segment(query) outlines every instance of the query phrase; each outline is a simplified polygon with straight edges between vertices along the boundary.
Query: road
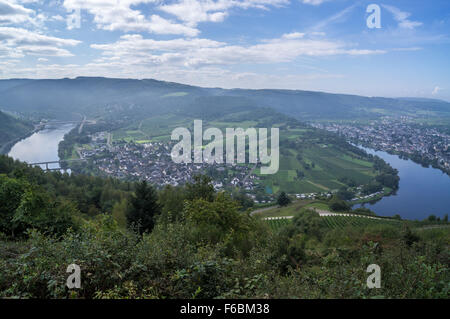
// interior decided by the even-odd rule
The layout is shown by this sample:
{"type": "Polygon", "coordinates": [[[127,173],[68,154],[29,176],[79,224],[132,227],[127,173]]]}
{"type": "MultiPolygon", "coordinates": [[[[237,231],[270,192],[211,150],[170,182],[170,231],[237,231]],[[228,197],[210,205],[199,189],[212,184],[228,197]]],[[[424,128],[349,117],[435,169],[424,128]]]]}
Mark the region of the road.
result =
{"type": "Polygon", "coordinates": [[[112,147],[112,133],[108,133],[107,136],[107,145],[110,150],[112,147]]]}
{"type": "Polygon", "coordinates": [[[86,116],[83,116],[83,119],[80,125],[78,130],[78,134],[82,134],[81,133],[83,129],[83,127],[86,121],[86,116]]]}

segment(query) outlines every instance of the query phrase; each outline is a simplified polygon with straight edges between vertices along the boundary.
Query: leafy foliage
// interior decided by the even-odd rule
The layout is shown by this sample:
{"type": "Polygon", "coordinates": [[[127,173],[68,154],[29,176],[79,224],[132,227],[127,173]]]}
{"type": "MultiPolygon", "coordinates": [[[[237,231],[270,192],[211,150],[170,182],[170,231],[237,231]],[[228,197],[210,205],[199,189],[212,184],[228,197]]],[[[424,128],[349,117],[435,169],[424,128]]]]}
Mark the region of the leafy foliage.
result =
{"type": "MultiPolygon", "coordinates": [[[[449,261],[450,236],[446,221],[440,221],[433,227],[399,229],[400,220],[355,224],[351,221],[338,227],[329,227],[328,221],[312,210],[301,209],[290,222],[278,226],[275,232],[264,222],[241,210],[238,201],[227,193],[214,193],[207,178],[199,177],[187,188],[167,188],[158,193],[146,183],[131,184],[82,176],[70,176],[57,173],[44,173],[39,169],[32,169],[4,157],[0,161],[0,274],[0,298],[266,298],[369,298],[382,296],[388,298],[448,298],[450,286],[449,261]],[[373,263],[380,265],[382,272],[382,289],[376,290],[366,288],[367,266],[373,263]],[[67,266],[74,263],[81,267],[81,289],[69,290],[66,286],[67,266]],[[125,227],[124,217],[127,210],[131,219],[146,228],[125,227]],[[105,208],[104,213],[85,211],[86,207],[105,208]]],[[[353,217],[353,220],[369,221],[364,217],[353,217]]]]}

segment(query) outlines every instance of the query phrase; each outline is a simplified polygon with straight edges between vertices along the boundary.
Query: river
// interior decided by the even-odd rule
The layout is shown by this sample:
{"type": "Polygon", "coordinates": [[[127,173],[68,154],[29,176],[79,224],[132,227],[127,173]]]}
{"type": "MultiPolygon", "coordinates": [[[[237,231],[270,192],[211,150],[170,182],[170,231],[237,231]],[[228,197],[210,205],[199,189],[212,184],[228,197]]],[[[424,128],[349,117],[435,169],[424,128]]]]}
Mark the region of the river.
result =
{"type": "Polygon", "coordinates": [[[390,216],[398,214],[405,219],[416,219],[421,220],[433,214],[442,218],[446,214],[450,214],[450,177],[441,171],[432,167],[426,168],[409,160],[400,159],[397,155],[392,155],[385,152],[361,147],[368,153],[379,156],[392,166],[398,170],[400,179],[399,188],[395,195],[391,195],[383,198],[375,203],[357,204],[352,208],[355,208],[363,206],[372,210],[379,215],[384,216],[390,216]]]}
{"type": "MultiPolygon", "coordinates": [[[[76,126],[72,124],[64,124],[55,126],[48,125],[45,128],[18,142],[13,146],[8,154],[11,157],[29,163],[45,162],[50,161],[55,161],[59,160],[58,151],[58,143],[63,140],[64,135],[76,126]]],[[[54,164],[49,164],[49,168],[58,168],[60,164],[56,163],[54,164]]],[[[41,166],[45,169],[45,164],[41,166]]]]}

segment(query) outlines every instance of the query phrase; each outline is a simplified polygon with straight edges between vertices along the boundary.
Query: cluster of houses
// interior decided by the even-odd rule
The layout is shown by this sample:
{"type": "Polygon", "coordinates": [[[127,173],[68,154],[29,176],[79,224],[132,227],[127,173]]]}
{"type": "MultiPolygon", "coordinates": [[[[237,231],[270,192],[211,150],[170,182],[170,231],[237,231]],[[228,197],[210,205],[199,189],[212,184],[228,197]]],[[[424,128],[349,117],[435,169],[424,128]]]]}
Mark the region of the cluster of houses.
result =
{"type": "Polygon", "coordinates": [[[364,200],[370,199],[380,195],[383,195],[384,193],[383,191],[379,191],[374,193],[362,196],[362,195],[354,197],[356,198],[351,199],[351,201],[355,201],[364,200]]]}
{"type": "Polygon", "coordinates": [[[176,163],[172,160],[171,151],[174,143],[166,142],[131,143],[111,145],[106,143],[108,136],[108,132],[99,132],[90,136],[91,138],[91,143],[83,148],[78,149],[78,153],[82,158],[91,159],[98,169],[108,175],[119,178],[126,178],[138,180],[144,179],[156,185],[161,186],[170,185],[175,186],[184,184],[191,181],[196,174],[201,174],[208,173],[213,179],[212,183],[215,189],[218,190],[231,186],[237,186],[241,187],[247,191],[253,191],[260,178],[252,173],[252,165],[205,163],[176,163]]]}
{"type": "Polygon", "coordinates": [[[307,199],[316,199],[316,197],[321,196],[331,197],[332,196],[331,193],[303,193],[299,194],[294,194],[295,198],[298,199],[304,200],[307,199]]]}
{"type": "Polygon", "coordinates": [[[313,124],[313,126],[333,132],[346,137],[351,140],[360,142],[368,145],[372,148],[390,152],[413,154],[417,154],[426,159],[437,164],[443,171],[450,172],[450,135],[439,131],[435,128],[415,124],[410,117],[392,118],[387,117],[378,121],[374,121],[368,125],[364,125],[356,123],[344,124],[337,123],[319,124],[313,124]]]}

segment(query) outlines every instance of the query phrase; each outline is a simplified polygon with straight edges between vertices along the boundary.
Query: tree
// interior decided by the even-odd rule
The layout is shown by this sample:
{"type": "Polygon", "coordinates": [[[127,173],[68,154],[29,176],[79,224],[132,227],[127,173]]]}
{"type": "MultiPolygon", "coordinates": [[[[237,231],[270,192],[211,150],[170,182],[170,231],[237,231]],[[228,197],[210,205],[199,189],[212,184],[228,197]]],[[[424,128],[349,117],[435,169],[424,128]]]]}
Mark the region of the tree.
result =
{"type": "Polygon", "coordinates": [[[350,210],[350,207],[345,201],[341,200],[335,196],[331,199],[329,207],[330,205],[331,210],[336,211],[346,211],[350,210]]]}
{"type": "Polygon", "coordinates": [[[127,211],[127,223],[129,227],[137,227],[138,233],[151,232],[155,224],[155,217],[160,214],[161,208],[158,202],[158,197],[155,189],[145,181],[136,184],[135,194],[130,197],[130,204],[127,211]]]}
{"type": "Polygon", "coordinates": [[[282,192],[281,192],[277,199],[277,202],[279,206],[286,206],[291,203],[291,200],[284,191],[282,192]]]}
{"type": "Polygon", "coordinates": [[[186,184],[186,199],[191,201],[197,199],[203,199],[210,202],[214,200],[215,191],[213,186],[211,183],[211,178],[205,175],[194,175],[194,183],[190,183],[186,184]]]}
{"type": "Polygon", "coordinates": [[[170,185],[166,185],[159,193],[159,202],[161,205],[162,213],[160,217],[161,218],[167,221],[173,221],[177,220],[181,218],[184,204],[185,196],[184,188],[178,187],[174,187],[170,185]]]}
{"type": "Polygon", "coordinates": [[[9,233],[14,237],[14,228],[12,222],[16,210],[19,206],[23,195],[25,191],[29,186],[27,183],[22,180],[13,179],[5,176],[0,175],[0,232],[9,233]]]}
{"type": "Polygon", "coordinates": [[[351,191],[345,188],[343,188],[339,190],[336,195],[337,195],[338,198],[342,200],[349,200],[353,198],[355,194],[351,191]]]}
{"type": "Polygon", "coordinates": [[[366,195],[376,193],[374,192],[382,191],[383,189],[382,185],[380,183],[376,182],[371,182],[368,184],[363,186],[362,190],[361,192],[366,195]]]}
{"type": "Polygon", "coordinates": [[[254,206],[254,202],[253,199],[248,196],[241,190],[234,190],[232,193],[232,198],[240,204],[241,210],[245,210],[249,208],[254,206]]]}
{"type": "Polygon", "coordinates": [[[407,246],[412,246],[413,243],[418,242],[420,238],[415,234],[412,232],[408,226],[407,225],[403,231],[402,239],[407,246]]]}
{"type": "Polygon", "coordinates": [[[190,229],[194,242],[200,242],[214,244],[222,242],[231,250],[226,249],[229,254],[233,254],[233,247],[241,251],[245,251],[246,243],[250,237],[251,230],[249,226],[251,219],[244,214],[239,213],[239,206],[227,193],[222,192],[217,195],[213,201],[207,201],[203,199],[197,199],[185,202],[184,214],[187,223],[186,227],[190,229]]]}
{"type": "Polygon", "coordinates": [[[296,234],[300,233],[312,236],[319,238],[321,235],[321,218],[319,214],[315,211],[310,209],[302,209],[300,212],[296,214],[292,220],[292,224],[291,237],[296,234]]]}

